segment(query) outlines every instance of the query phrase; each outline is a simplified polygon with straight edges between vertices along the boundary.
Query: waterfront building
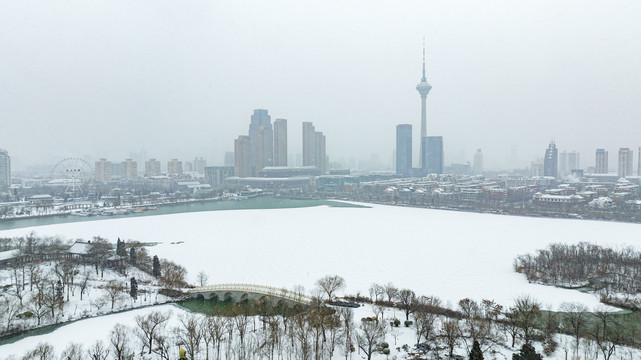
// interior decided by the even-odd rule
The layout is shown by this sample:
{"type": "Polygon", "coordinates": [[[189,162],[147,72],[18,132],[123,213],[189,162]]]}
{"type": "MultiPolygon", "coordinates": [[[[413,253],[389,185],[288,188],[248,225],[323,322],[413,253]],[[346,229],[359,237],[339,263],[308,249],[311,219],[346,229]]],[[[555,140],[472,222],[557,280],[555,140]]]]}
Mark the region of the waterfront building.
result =
{"type": "Polygon", "coordinates": [[[287,119],[276,119],[274,122],[274,149],[273,166],[287,166],[287,119]]]}
{"type": "Polygon", "coordinates": [[[112,176],[112,163],[104,158],[102,158],[95,162],[95,172],[97,181],[105,182],[110,181],[112,176]]]}
{"type": "Polygon", "coordinates": [[[400,124],[396,126],[396,141],[395,164],[397,174],[405,176],[409,176],[412,169],[412,124],[400,124]]]}
{"type": "Polygon", "coordinates": [[[256,109],[251,117],[251,120],[249,128],[250,146],[250,160],[252,176],[255,176],[264,166],[273,166],[273,152],[274,148],[273,141],[273,130],[271,122],[271,118],[266,109],[256,109]]]}
{"type": "Polygon", "coordinates": [[[183,166],[182,161],[180,161],[176,159],[172,159],[168,161],[167,166],[167,175],[172,176],[181,175],[183,172],[183,166]]]}
{"type": "Polygon", "coordinates": [[[152,158],[145,162],[145,176],[149,177],[156,176],[160,176],[161,174],[161,165],[160,161],[159,161],[154,158],[152,158]]]}
{"type": "Polygon", "coordinates": [[[131,159],[126,159],[125,161],[121,162],[121,179],[129,180],[134,179],[137,177],[137,162],[131,159]]]}
{"type": "Polygon", "coordinates": [[[204,175],[205,173],[206,164],[206,160],[202,157],[196,157],[193,161],[193,171],[200,174],[204,175]]]}
{"type": "Polygon", "coordinates": [[[240,135],[234,142],[235,172],[235,176],[240,178],[252,176],[251,155],[251,138],[247,136],[240,135]]]}
{"type": "Polygon", "coordinates": [[[233,166],[207,166],[204,171],[205,179],[206,183],[207,183],[214,187],[218,187],[222,186],[226,178],[235,176],[235,170],[233,166]]]}
{"type": "Polygon", "coordinates": [[[316,151],[315,140],[316,138],[314,125],[310,122],[302,122],[302,131],[303,157],[302,166],[316,166],[316,151]]]}

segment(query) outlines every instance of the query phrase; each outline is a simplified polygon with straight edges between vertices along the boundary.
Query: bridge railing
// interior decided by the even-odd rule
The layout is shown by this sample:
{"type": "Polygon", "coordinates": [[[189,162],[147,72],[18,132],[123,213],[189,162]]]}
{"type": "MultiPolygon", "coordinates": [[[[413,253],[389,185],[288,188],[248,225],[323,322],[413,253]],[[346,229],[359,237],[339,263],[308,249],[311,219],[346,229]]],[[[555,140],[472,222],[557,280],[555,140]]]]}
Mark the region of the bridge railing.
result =
{"type": "Polygon", "coordinates": [[[194,294],[210,292],[225,291],[245,292],[250,293],[256,293],[284,299],[296,302],[304,303],[308,304],[313,302],[314,299],[304,294],[281,288],[252,284],[230,283],[228,284],[220,284],[197,287],[189,290],[189,292],[194,294]]]}

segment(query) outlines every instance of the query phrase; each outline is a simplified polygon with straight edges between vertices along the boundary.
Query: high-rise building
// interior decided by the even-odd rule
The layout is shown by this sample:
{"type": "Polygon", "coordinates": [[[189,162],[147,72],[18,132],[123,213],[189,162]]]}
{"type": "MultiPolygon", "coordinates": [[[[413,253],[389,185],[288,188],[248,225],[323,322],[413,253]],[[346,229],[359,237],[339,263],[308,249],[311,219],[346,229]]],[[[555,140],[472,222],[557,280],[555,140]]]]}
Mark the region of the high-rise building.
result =
{"type": "Polygon", "coordinates": [[[231,152],[225,152],[224,157],[224,166],[229,166],[233,167],[235,164],[235,156],[233,151],[229,151],[231,152]]]}
{"type": "Polygon", "coordinates": [[[287,166],[287,119],[276,119],[274,122],[274,147],[273,166],[287,166]]]}
{"type": "Polygon", "coordinates": [[[160,176],[161,174],[161,162],[153,158],[145,162],[145,174],[147,177],[156,176],[160,176]]]}
{"type": "Polygon", "coordinates": [[[96,179],[99,181],[106,182],[111,180],[112,174],[112,163],[103,158],[95,162],[95,169],[96,179]]]}
{"type": "Polygon", "coordinates": [[[180,175],[184,172],[183,171],[182,161],[180,161],[176,159],[172,159],[168,161],[167,166],[167,175],[172,176],[180,175]]]}
{"type": "Polygon", "coordinates": [[[597,149],[596,152],[595,173],[600,174],[607,174],[608,172],[608,151],[607,151],[603,149],[597,149]]]}
{"type": "Polygon", "coordinates": [[[638,154],[638,161],[637,176],[640,176],[641,178],[641,147],[639,147],[638,154]]]}
{"type": "Polygon", "coordinates": [[[412,169],[412,124],[400,124],[396,126],[396,146],[395,157],[396,173],[404,176],[408,176],[412,169]]]}
{"type": "MultiPolygon", "coordinates": [[[[416,90],[419,92],[421,99],[421,130],[420,153],[419,163],[422,164],[427,163],[424,161],[424,157],[426,154],[426,150],[423,145],[428,143],[423,140],[427,136],[426,113],[426,98],[430,91],[432,86],[428,84],[426,80],[425,61],[425,44],[423,44],[423,58],[422,75],[421,82],[416,86],[416,90]]],[[[424,167],[423,170],[427,170],[424,167]]]]}
{"type": "Polygon", "coordinates": [[[572,170],[576,170],[580,168],[580,154],[575,151],[568,152],[566,151],[562,151],[559,156],[559,176],[563,177],[567,176],[571,174],[572,170]]]}
{"type": "Polygon", "coordinates": [[[273,141],[273,131],[270,117],[267,110],[261,109],[256,109],[251,117],[251,120],[249,128],[249,135],[251,142],[250,158],[252,171],[252,176],[257,176],[258,172],[264,167],[273,165],[273,152],[274,148],[273,141]]]}
{"type": "Polygon", "coordinates": [[[137,162],[131,159],[126,159],[125,161],[121,162],[121,178],[127,180],[135,179],[137,176],[137,162]]]}
{"type": "Polygon", "coordinates": [[[478,175],[482,175],[483,173],[483,155],[481,149],[477,149],[477,150],[474,156],[473,167],[474,174],[478,175]]]}
{"type": "Polygon", "coordinates": [[[206,161],[203,157],[196,157],[193,161],[193,171],[200,174],[204,175],[206,166],[207,166],[206,161]]]}
{"type": "Polygon", "coordinates": [[[315,140],[316,138],[314,125],[310,122],[302,122],[302,133],[303,157],[302,166],[315,166],[316,156],[316,149],[315,140]]]}
{"type": "Polygon", "coordinates": [[[232,177],[236,174],[233,166],[209,166],[205,168],[205,181],[209,184],[213,186],[219,186],[223,185],[224,180],[228,177],[232,177]]]}
{"type": "Polygon", "coordinates": [[[247,136],[240,135],[234,142],[235,172],[235,176],[240,177],[252,177],[251,154],[251,138],[247,136]]]}
{"type": "Polygon", "coordinates": [[[7,191],[11,185],[11,164],[10,157],[7,150],[0,149],[0,191],[7,191]]]}
{"type": "Polygon", "coordinates": [[[553,177],[558,178],[558,151],[554,141],[551,141],[548,148],[546,150],[544,160],[544,176],[549,176],[553,177]]]}
{"type": "Polygon", "coordinates": [[[320,169],[322,175],[327,173],[327,167],[326,144],[326,139],[323,133],[316,131],[315,134],[315,166],[320,169]]]}
{"type": "Polygon", "coordinates": [[[315,130],[313,123],[309,122],[303,122],[302,132],[303,138],[303,166],[316,166],[321,170],[321,174],[325,174],[328,170],[327,168],[326,139],[323,133],[315,130]]]}
{"type": "Polygon", "coordinates": [[[633,175],[633,151],[628,148],[620,148],[618,155],[618,178],[624,178],[633,175]]]}
{"type": "Polygon", "coordinates": [[[426,151],[423,158],[423,170],[430,174],[442,174],[444,165],[443,136],[428,136],[423,138],[422,145],[426,151]]]}

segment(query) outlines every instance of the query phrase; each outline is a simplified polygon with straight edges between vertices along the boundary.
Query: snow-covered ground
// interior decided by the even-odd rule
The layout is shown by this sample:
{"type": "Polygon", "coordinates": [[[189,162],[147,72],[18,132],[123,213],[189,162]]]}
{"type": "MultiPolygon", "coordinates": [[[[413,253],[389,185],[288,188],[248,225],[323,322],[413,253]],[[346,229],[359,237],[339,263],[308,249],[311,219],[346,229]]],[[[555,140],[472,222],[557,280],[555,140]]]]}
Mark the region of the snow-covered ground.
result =
{"type": "Polygon", "coordinates": [[[18,236],[33,231],[41,235],[61,235],[67,238],[89,238],[99,235],[115,242],[117,238],[162,243],[149,249],[150,254],[170,259],[186,267],[190,281],[195,283],[197,274],[203,270],[209,275],[209,283],[251,283],[291,288],[299,284],[311,290],[316,280],[327,274],[337,274],[345,278],[347,285],[346,294],[367,294],[371,284],[393,282],[398,288],[410,288],[420,295],[436,295],[453,307],[461,298],[492,299],[503,305],[511,305],[515,296],[531,294],[545,305],[557,306],[566,301],[580,302],[592,308],[599,304],[596,296],[579,292],[528,283],[523,275],[514,272],[512,266],[515,256],[544,248],[551,242],[575,242],[584,241],[615,247],[631,245],[640,249],[635,238],[641,228],[635,224],[559,219],[531,218],[374,205],[370,208],[321,207],[288,209],[217,211],[71,223],[1,231],[0,236],[18,236]]]}

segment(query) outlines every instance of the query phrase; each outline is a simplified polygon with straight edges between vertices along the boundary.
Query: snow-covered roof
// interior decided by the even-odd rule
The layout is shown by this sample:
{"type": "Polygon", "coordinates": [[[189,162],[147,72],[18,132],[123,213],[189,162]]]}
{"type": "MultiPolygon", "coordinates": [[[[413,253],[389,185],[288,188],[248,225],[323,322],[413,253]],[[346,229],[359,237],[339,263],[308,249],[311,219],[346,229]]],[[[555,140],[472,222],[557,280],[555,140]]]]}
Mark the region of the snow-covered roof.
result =
{"type": "Polygon", "coordinates": [[[91,249],[91,244],[86,242],[78,241],[76,241],[67,251],[68,253],[75,254],[79,254],[84,255],[88,254],[90,247],[91,249]]]}
{"type": "Polygon", "coordinates": [[[13,249],[15,250],[11,250],[0,252],[0,261],[11,259],[15,257],[19,251],[18,249],[13,249]]]}

